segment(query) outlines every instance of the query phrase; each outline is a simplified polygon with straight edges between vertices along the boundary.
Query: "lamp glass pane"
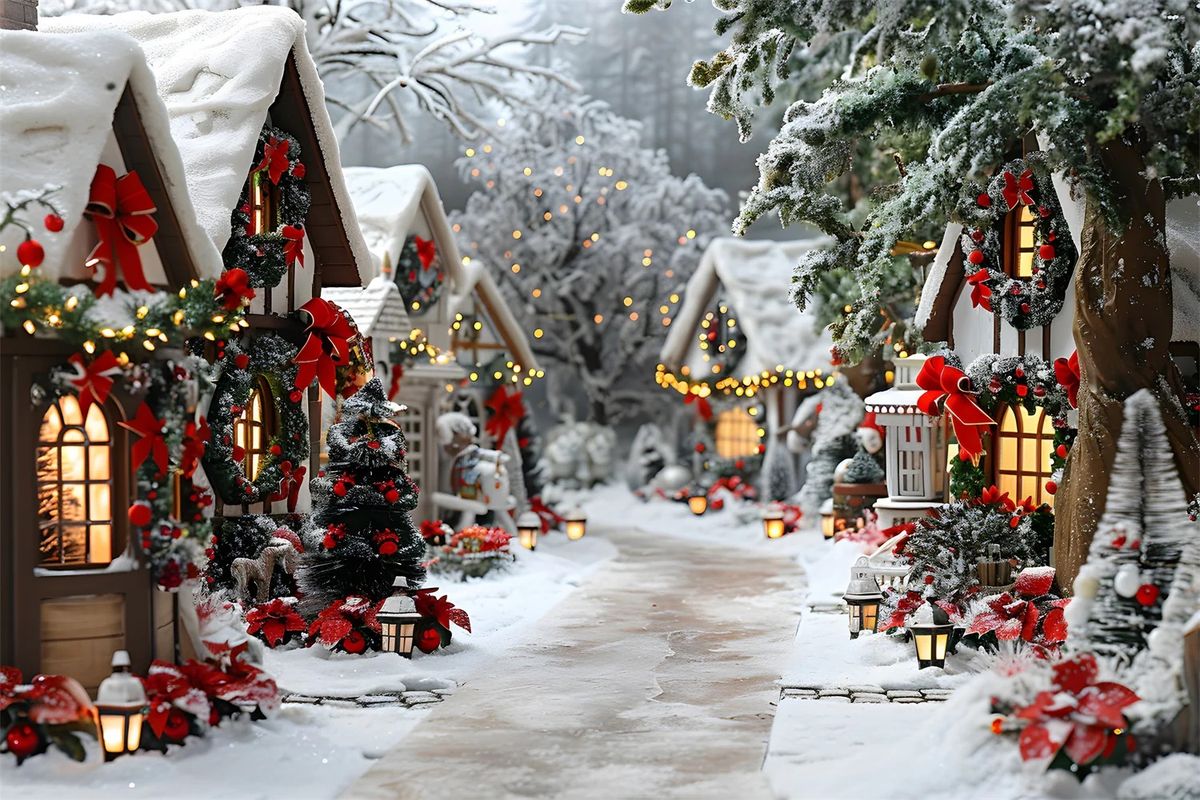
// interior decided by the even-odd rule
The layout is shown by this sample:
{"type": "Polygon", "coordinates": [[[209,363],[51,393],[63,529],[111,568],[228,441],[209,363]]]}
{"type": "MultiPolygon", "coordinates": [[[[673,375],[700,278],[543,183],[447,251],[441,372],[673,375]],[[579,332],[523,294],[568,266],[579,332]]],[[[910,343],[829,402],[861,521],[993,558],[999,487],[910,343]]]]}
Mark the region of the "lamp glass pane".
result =
{"type": "Polygon", "coordinates": [[[862,606],[862,628],[866,630],[870,630],[874,631],[877,625],[878,607],[878,603],[869,603],[862,606]]]}
{"type": "Polygon", "coordinates": [[[142,714],[136,713],[129,716],[129,725],[127,735],[127,750],[130,752],[136,751],[140,746],[140,737],[142,729],[142,714]]]}
{"type": "Polygon", "coordinates": [[[927,661],[931,659],[932,642],[933,638],[931,635],[920,633],[914,633],[913,635],[918,659],[922,661],[927,661]]]}
{"type": "Polygon", "coordinates": [[[948,644],[949,634],[947,633],[936,634],[936,647],[935,651],[937,660],[944,660],[948,644]]]}
{"type": "Polygon", "coordinates": [[[113,753],[123,752],[126,740],[125,721],[125,716],[120,714],[101,714],[100,718],[103,746],[106,752],[113,753]]]}

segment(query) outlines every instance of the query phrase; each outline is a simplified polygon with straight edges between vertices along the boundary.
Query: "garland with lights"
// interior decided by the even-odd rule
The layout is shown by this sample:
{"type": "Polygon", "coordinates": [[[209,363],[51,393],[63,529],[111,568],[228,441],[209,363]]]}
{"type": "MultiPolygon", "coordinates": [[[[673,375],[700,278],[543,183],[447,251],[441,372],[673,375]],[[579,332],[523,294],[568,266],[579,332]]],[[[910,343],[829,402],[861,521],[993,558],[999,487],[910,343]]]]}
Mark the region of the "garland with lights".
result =
{"type": "Polygon", "coordinates": [[[716,311],[708,311],[701,323],[702,330],[697,337],[704,362],[709,365],[713,375],[727,374],[735,366],[740,356],[740,348],[744,350],[746,338],[737,323],[737,319],[727,303],[719,302],[716,311]]]}
{"type": "Polygon", "coordinates": [[[304,225],[311,202],[311,196],[304,178],[306,172],[304,164],[300,161],[301,149],[298,141],[286,131],[267,125],[260,132],[254,158],[254,165],[231,217],[231,234],[222,254],[226,269],[242,268],[249,274],[250,286],[267,288],[276,287],[292,265],[298,261],[303,265],[303,249],[304,225]],[[250,194],[255,180],[270,182],[278,191],[272,197],[273,230],[253,233],[250,194]]]}
{"type": "Polygon", "coordinates": [[[1049,324],[1062,308],[1077,253],[1042,158],[1034,156],[1010,162],[1000,169],[994,178],[960,210],[964,223],[962,244],[973,306],[981,306],[992,312],[997,302],[1002,316],[1012,327],[1022,330],[1049,324]],[[1034,244],[1036,248],[1031,277],[1017,277],[1006,274],[1001,263],[1003,219],[1009,213],[1019,214],[1021,206],[1029,206],[1035,219],[1034,244]]]}
{"type": "Polygon", "coordinates": [[[677,391],[681,394],[693,394],[708,398],[715,392],[742,397],[753,397],[757,392],[779,383],[788,387],[795,386],[802,390],[808,389],[810,382],[817,390],[833,384],[836,378],[835,374],[826,375],[822,369],[808,370],[795,370],[778,367],[774,370],[764,370],[758,374],[741,377],[728,376],[711,383],[701,378],[693,378],[686,374],[676,375],[661,363],[656,366],[655,379],[659,386],[677,391]]]}
{"type": "Polygon", "coordinates": [[[398,257],[394,275],[396,284],[410,314],[420,316],[434,306],[440,297],[444,286],[445,274],[440,265],[440,255],[433,240],[412,234],[407,237],[398,257]]]}
{"type": "Polygon", "coordinates": [[[291,483],[299,480],[309,455],[309,427],[303,404],[304,391],[294,388],[297,347],[275,334],[262,334],[254,338],[248,347],[235,340],[218,344],[217,360],[221,368],[209,409],[208,420],[212,430],[212,440],[204,453],[203,464],[211,485],[224,502],[234,504],[257,502],[269,499],[287,500],[291,483]],[[248,477],[243,470],[241,449],[234,440],[234,421],[243,414],[259,381],[265,381],[271,397],[262,400],[272,404],[275,430],[266,432],[270,437],[256,476],[248,477]]]}

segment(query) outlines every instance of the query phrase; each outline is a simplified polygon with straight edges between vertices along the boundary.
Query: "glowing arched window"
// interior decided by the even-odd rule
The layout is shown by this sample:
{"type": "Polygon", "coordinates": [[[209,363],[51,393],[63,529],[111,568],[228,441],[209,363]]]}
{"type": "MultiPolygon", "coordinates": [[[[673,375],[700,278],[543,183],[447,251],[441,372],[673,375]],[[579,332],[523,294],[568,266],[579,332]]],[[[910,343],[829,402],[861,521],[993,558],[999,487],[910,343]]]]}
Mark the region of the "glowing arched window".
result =
{"type": "Polygon", "coordinates": [[[715,434],[717,455],[726,458],[737,458],[757,454],[762,437],[760,424],[756,418],[749,413],[747,409],[739,407],[723,411],[718,415],[715,434]]]}
{"type": "Polygon", "coordinates": [[[1003,238],[1003,264],[1005,272],[1011,277],[1028,278],[1032,277],[1032,270],[1037,246],[1035,242],[1035,219],[1030,207],[1022,205],[1006,215],[1004,219],[1003,238]]]}
{"type": "Polygon", "coordinates": [[[1008,492],[1011,498],[1018,501],[1031,496],[1035,503],[1047,503],[1053,506],[1053,496],[1045,491],[1045,483],[1050,477],[1050,457],[1054,446],[1052,421],[1041,408],[1029,413],[1021,405],[1003,408],[995,437],[993,464],[996,484],[1002,492],[1008,492]]]}
{"type": "Polygon", "coordinates": [[[277,185],[271,183],[265,169],[252,173],[248,179],[249,188],[248,199],[250,220],[247,225],[247,234],[252,235],[273,232],[277,226],[278,193],[279,189],[277,185]]]}
{"type": "Polygon", "coordinates": [[[274,402],[269,385],[264,378],[258,377],[242,415],[234,421],[234,444],[243,450],[242,464],[245,475],[251,480],[256,479],[270,447],[270,441],[275,431],[274,420],[274,402]]]}
{"type": "Polygon", "coordinates": [[[45,566],[103,566],[113,560],[112,476],[113,472],[113,447],[110,422],[101,403],[92,403],[85,420],[75,396],[66,395],[56,400],[45,412],[40,427],[36,457],[40,563],[45,566]]]}

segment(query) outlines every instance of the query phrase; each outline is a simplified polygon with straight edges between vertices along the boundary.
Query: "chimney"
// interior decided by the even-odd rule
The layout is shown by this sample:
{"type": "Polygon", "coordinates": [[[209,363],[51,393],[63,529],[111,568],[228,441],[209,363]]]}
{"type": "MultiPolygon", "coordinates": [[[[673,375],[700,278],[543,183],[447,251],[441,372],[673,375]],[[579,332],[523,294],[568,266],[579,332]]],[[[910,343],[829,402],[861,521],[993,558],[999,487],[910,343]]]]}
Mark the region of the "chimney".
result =
{"type": "Polygon", "coordinates": [[[38,17],[38,0],[0,0],[0,29],[11,30],[36,30],[38,17]]]}

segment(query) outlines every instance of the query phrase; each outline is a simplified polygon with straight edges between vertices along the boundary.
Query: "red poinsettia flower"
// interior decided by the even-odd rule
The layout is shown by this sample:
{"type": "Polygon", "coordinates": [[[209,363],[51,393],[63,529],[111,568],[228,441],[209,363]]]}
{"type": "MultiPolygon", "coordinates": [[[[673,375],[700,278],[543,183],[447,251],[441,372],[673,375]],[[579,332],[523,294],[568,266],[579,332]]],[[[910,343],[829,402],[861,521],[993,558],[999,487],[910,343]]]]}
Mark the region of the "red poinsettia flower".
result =
{"type": "Polygon", "coordinates": [[[448,630],[452,622],[470,633],[471,629],[469,617],[464,610],[456,607],[453,603],[449,601],[447,596],[435,597],[436,586],[418,590],[413,595],[416,611],[426,618],[435,622],[443,628],[448,630]]]}
{"type": "Polygon", "coordinates": [[[23,676],[21,670],[12,666],[0,665],[0,711],[4,710],[18,700],[17,687],[21,685],[23,676]]]}
{"type": "Polygon", "coordinates": [[[416,247],[418,258],[424,270],[429,269],[433,262],[436,256],[436,245],[433,239],[426,240],[419,236],[414,235],[414,243],[416,247]]]}
{"type": "Polygon", "coordinates": [[[898,600],[895,610],[879,627],[880,632],[895,628],[906,627],[908,616],[921,607],[925,602],[920,592],[909,591],[898,600]]]}
{"type": "Polygon", "coordinates": [[[358,637],[352,637],[346,641],[352,632],[357,631],[359,636],[365,636],[367,632],[377,635],[382,629],[375,615],[379,604],[373,604],[367,597],[352,595],[333,602],[319,613],[309,629],[309,644],[319,642],[326,647],[332,649],[342,649],[352,653],[351,647],[357,647],[358,637]]]}
{"type": "MultiPolygon", "coordinates": [[[[1030,722],[1022,731],[1019,742],[1021,755],[1024,760],[1047,758],[1063,749],[1074,763],[1082,766],[1100,758],[1116,735],[1113,731],[1129,727],[1122,711],[1140,699],[1131,689],[1119,683],[1096,680],[1099,672],[1095,656],[1090,653],[1057,663],[1053,669],[1052,689],[1038,693],[1033,702],[1017,711],[1017,717],[1030,722]]],[[[1127,740],[1126,746],[1132,748],[1132,743],[1127,740]]]]}
{"type": "Polygon", "coordinates": [[[296,611],[294,598],[276,598],[250,610],[246,615],[247,629],[250,634],[257,636],[271,647],[276,647],[287,642],[292,638],[291,634],[306,630],[306,624],[296,611]]]}
{"type": "Polygon", "coordinates": [[[977,501],[982,505],[998,505],[1009,511],[1015,510],[1016,504],[1009,497],[1007,492],[1001,494],[997,486],[992,485],[984,489],[977,501]]]}

